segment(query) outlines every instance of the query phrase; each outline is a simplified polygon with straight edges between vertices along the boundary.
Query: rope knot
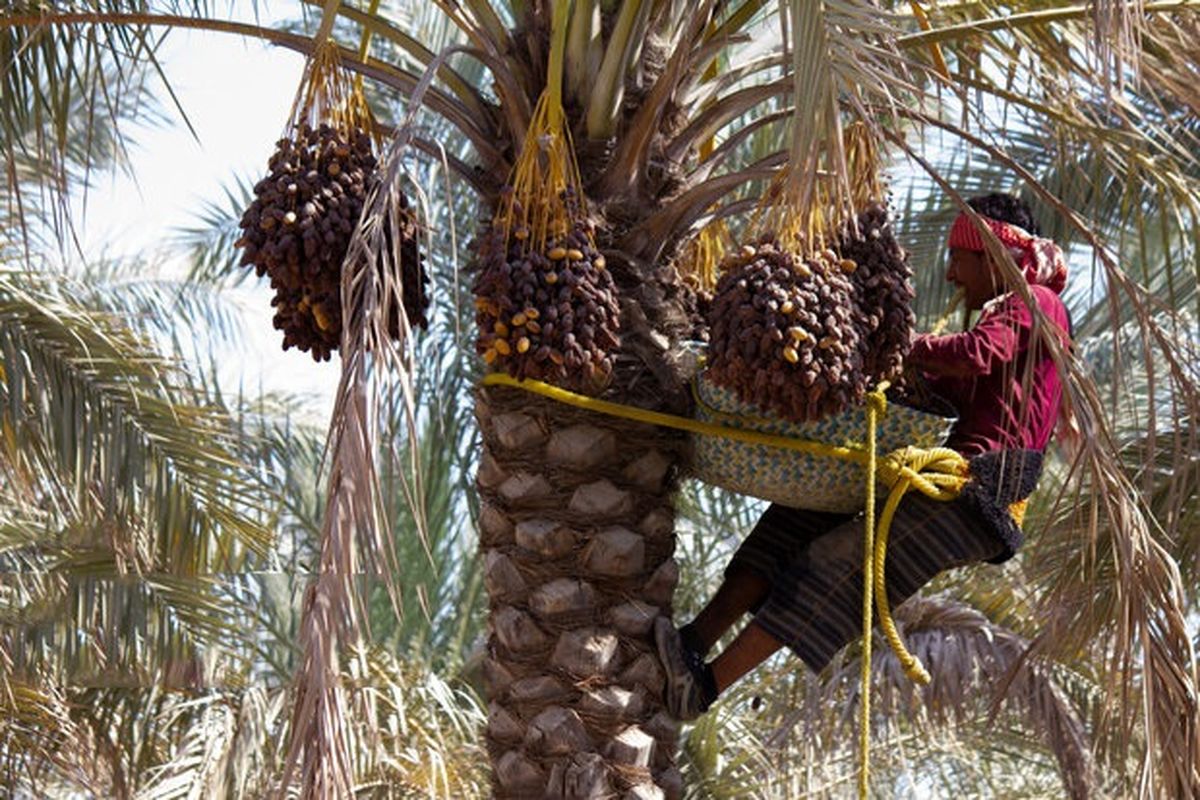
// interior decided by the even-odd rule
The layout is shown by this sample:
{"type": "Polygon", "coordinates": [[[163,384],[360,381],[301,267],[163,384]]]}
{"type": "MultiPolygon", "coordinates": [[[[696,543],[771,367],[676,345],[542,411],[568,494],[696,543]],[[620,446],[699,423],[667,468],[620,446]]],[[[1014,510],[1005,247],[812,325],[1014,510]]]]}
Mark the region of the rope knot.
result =
{"type": "Polygon", "coordinates": [[[913,655],[906,648],[900,660],[901,665],[907,678],[913,682],[922,685],[927,685],[931,683],[931,675],[924,667],[920,659],[913,655]]]}
{"type": "Polygon", "coordinates": [[[883,382],[877,388],[866,395],[866,402],[869,408],[874,411],[877,417],[881,417],[886,413],[888,401],[884,392],[888,383],[883,382]]]}

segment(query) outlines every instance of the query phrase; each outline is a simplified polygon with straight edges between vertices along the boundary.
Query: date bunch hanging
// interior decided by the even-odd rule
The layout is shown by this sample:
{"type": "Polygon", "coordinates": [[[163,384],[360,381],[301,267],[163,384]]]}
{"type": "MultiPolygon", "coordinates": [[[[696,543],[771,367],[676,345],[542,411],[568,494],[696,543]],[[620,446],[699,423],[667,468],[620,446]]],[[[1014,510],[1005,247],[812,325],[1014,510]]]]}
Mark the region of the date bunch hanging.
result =
{"type": "MultiPolygon", "coordinates": [[[[268,174],[254,186],[254,199],[241,218],[242,236],[237,243],[243,250],[241,264],[268,278],[274,291],[274,326],[283,332],[283,350],[295,347],[311,353],[314,360],[327,360],[340,345],[342,326],[341,275],[350,240],[363,212],[364,202],[379,180],[374,123],[359,82],[352,84],[341,65],[336,45],[329,41],[317,48],[309,62],[289,119],[288,129],[268,160],[268,174]]],[[[427,280],[417,245],[417,222],[406,202],[397,207],[401,217],[387,228],[399,233],[404,304],[411,323],[424,325],[428,300],[425,289],[427,280]]]]}
{"type": "Polygon", "coordinates": [[[908,349],[913,324],[911,275],[904,253],[895,240],[886,209],[882,204],[875,152],[865,125],[852,125],[846,130],[839,158],[845,159],[846,182],[836,183],[797,153],[771,184],[751,224],[755,242],[726,257],[709,314],[710,338],[706,378],[736,393],[741,400],[795,422],[812,422],[860,403],[870,387],[897,374],[908,349]],[[853,206],[865,209],[860,215],[850,213],[853,206]]]}
{"type": "Polygon", "coordinates": [[[706,378],[733,391],[744,401],[793,421],[813,421],[861,400],[867,385],[864,364],[864,345],[853,299],[854,289],[847,275],[849,264],[828,249],[808,259],[772,238],[764,238],[756,245],[748,245],[726,257],[709,314],[710,332],[706,378]]]}
{"type": "Polygon", "coordinates": [[[473,287],[476,296],[477,350],[491,370],[503,371],[519,379],[536,379],[586,394],[598,394],[607,384],[614,367],[614,355],[619,343],[619,308],[616,285],[595,242],[561,99],[561,66],[550,65],[551,81],[535,108],[510,184],[503,189],[497,214],[476,245],[478,270],[473,287]]]}
{"type": "Polygon", "coordinates": [[[912,342],[915,320],[912,304],[915,294],[907,254],[896,239],[892,220],[885,204],[874,202],[857,215],[856,224],[847,224],[840,233],[835,246],[840,258],[856,266],[848,272],[864,344],[864,369],[872,382],[891,381],[899,376],[912,342]]]}

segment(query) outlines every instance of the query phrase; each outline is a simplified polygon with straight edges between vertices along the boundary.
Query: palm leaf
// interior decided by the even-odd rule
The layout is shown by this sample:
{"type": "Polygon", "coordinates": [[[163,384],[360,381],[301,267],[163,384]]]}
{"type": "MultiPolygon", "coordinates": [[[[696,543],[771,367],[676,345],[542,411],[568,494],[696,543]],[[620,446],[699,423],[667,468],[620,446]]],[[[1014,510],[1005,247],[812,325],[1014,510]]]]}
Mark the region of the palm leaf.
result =
{"type": "Polygon", "coordinates": [[[186,575],[243,564],[248,555],[265,553],[271,535],[249,516],[260,503],[254,487],[238,477],[242,467],[233,454],[233,435],[227,419],[216,409],[190,404],[175,382],[174,365],[158,356],[116,318],[77,307],[46,280],[10,272],[0,274],[0,349],[4,374],[2,410],[17,447],[41,453],[43,466],[57,472],[45,477],[64,482],[77,506],[93,502],[118,521],[123,557],[146,569],[163,563],[186,575]],[[142,528],[149,536],[135,535],[142,528]]]}

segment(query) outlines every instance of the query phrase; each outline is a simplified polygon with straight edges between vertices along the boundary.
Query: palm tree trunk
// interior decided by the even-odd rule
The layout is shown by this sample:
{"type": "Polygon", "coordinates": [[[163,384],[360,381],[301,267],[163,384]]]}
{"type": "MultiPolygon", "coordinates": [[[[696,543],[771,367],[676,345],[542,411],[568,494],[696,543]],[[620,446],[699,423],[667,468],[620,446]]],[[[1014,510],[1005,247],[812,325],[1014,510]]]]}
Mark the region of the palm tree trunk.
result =
{"type": "Polygon", "coordinates": [[[511,388],[486,387],[479,390],[476,412],[485,444],[477,478],[481,499],[480,541],[490,603],[488,653],[483,666],[489,709],[487,740],[493,763],[495,797],[590,798],[594,797],[671,798],[681,795],[681,776],[674,763],[678,730],[660,702],[663,675],[650,632],[655,616],[669,614],[678,571],[672,555],[675,547],[673,494],[683,439],[673,433],[581,410],[511,388]]]}

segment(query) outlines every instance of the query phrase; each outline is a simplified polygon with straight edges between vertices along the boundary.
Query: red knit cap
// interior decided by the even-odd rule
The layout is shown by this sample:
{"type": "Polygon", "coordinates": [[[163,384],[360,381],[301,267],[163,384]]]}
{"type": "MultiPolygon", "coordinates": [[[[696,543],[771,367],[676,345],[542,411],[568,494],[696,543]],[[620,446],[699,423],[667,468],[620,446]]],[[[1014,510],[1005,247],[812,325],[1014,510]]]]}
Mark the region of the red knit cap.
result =
{"type": "MultiPolygon", "coordinates": [[[[1067,265],[1062,251],[1053,241],[1032,235],[1020,227],[980,215],[981,219],[1010,251],[1029,284],[1044,286],[1059,294],[1066,285],[1067,265]]],[[[971,218],[964,213],[960,213],[953,222],[950,230],[948,246],[978,252],[985,251],[982,235],[971,218]]]]}

